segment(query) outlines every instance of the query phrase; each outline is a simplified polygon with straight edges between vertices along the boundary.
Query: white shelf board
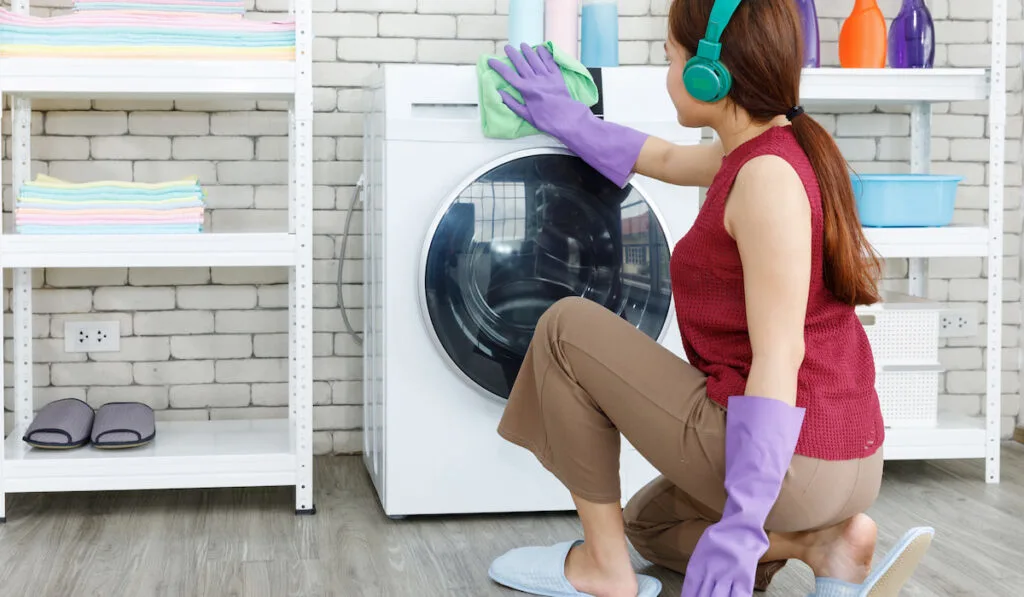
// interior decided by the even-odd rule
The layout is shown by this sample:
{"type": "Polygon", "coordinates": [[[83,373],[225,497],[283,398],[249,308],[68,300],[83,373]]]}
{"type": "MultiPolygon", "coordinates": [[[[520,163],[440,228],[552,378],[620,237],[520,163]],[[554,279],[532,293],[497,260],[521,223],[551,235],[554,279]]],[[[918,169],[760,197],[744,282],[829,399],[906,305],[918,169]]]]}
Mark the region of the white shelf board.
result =
{"type": "Polygon", "coordinates": [[[75,234],[43,235],[26,235],[7,233],[0,235],[0,266],[7,268],[35,268],[52,267],[73,268],[96,267],[217,267],[240,266],[293,266],[297,256],[295,236],[287,233],[206,233],[184,234],[96,235],[75,234]]]}
{"type": "Polygon", "coordinates": [[[21,440],[25,429],[17,427],[5,440],[4,490],[13,493],[57,491],[90,491],[182,488],[274,486],[294,485],[297,467],[289,421],[285,419],[263,419],[258,420],[190,421],[158,422],[155,440],[145,447],[114,450],[100,450],[88,445],[74,450],[41,450],[30,447],[21,440]]]}
{"type": "Polygon", "coordinates": [[[864,228],[868,240],[882,257],[889,258],[962,257],[983,256],[988,255],[989,231],[984,227],[950,226],[933,228],[864,228]]]}
{"type": "Polygon", "coordinates": [[[149,98],[215,95],[270,99],[289,99],[295,91],[295,63],[291,61],[233,61],[122,59],[12,58],[0,58],[0,92],[38,98],[65,98],[142,97],[149,98]]]}
{"type": "Polygon", "coordinates": [[[934,427],[894,427],[886,429],[886,438],[884,446],[884,459],[889,460],[920,460],[985,458],[986,452],[986,439],[985,420],[981,417],[969,417],[940,414],[938,425],[934,427]]]}
{"type": "Polygon", "coordinates": [[[834,68],[805,68],[802,73],[801,102],[808,106],[813,102],[846,103],[894,103],[981,100],[988,98],[989,87],[987,68],[881,69],[834,68]]]}

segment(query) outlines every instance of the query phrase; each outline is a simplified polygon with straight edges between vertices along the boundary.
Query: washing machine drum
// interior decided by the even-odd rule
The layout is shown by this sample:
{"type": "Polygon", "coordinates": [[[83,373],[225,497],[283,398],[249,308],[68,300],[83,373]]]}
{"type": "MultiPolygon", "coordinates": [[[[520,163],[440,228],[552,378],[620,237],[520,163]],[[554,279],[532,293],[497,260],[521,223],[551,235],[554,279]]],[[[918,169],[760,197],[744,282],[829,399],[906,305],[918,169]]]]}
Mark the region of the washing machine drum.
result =
{"type": "Polygon", "coordinates": [[[549,151],[540,151],[504,160],[458,187],[429,240],[422,281],[429,324],[447,358],[468,380],[499,399],[507,399],[540,316],[557,300],[571,296],[583,297],[606,307],[653,338],[659,337],[669,316],[671,292],[668,273],[669,249],[664,231],[644,196],[630,185],[621,190],[575,156],[549,151]]]}

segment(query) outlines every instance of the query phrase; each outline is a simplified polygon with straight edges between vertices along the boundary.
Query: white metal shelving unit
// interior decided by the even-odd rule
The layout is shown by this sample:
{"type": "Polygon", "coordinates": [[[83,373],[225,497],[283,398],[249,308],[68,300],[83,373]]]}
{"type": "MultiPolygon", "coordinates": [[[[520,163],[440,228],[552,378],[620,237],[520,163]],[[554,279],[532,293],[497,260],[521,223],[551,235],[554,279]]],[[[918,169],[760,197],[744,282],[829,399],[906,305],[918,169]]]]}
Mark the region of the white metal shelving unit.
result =
{"type": "MultiPolygon", "coordinates": [[[[14,327],[14,430],[0,445],[0,521],[6,516],[5,499],[7,493],[218,487],[295,486],[295,512],[314,514],[312,462],[312,239],[312,33],[310,0],[290,0],[290,13],[296,23],[296,55],[294,61],[232,61],[0,58],[0,96],[9,95],[13,103],[12,189],[16,197],[22,184],[30,179],[31,98],[138,98],[206,96],[285,100],[289,102],[289,205],[287,230],[279,233],[210,233],[179,235],[20,235],[0,226],[0,271],[13,270],[12,304],[14,327]],[[32,327],[32,268],[57,267],[227,267],[289,267],[289,415],[287,419],[235,421],[158,422],[156,440],[146,448],[103,452],[87,446],[73,451],[44,451],[31,449],[20,439],[33,417],[32,327]]],[[[28,13],[29,0],[13,0],[13,12],[28,13]]]]}
{"type": "Polygon", "coordinates": [[[911,106],[911,143],[910,172],[928,173],[931,162],[931,120],[933,103],[988,100],[989,163],[988,176],[988,226],[953,226],[942,228],[866,229],[868,239],[883,257],[909,259],[909,294],[924,297],[927,292],[929,258],[950,257],[983,257],[987,259],[988,288],[986,310],[987,337],[985,358],[986,374],[985,415],[980,417],[951,416],[942,413],[935,428],[888,428],[884,456],[890,460],[961,459],[984,459],[986,482],[997,483],[1000,477],[1000,442],[1004,188],[1006,105],[1007,0],[992,0],[991,43],[991,63],[988,69],[954,68],[920,69],[808,69],[804,71],[801,97],[805,106],[856,104],[900,105],[911,106]]]}

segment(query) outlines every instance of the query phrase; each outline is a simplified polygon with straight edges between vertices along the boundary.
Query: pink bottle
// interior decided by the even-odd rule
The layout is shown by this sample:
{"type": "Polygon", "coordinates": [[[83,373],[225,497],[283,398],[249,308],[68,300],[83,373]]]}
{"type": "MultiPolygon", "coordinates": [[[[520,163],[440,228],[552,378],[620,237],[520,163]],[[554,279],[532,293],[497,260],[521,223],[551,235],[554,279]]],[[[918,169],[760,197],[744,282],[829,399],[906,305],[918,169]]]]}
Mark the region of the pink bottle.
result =
{"type": "Polygon", "coordinates": [[[579,0],[546,0],[545,17],[545,40],[552,42],[566,54],[578,60],[578,44],[579,40],[578,19],[579,0]]]}

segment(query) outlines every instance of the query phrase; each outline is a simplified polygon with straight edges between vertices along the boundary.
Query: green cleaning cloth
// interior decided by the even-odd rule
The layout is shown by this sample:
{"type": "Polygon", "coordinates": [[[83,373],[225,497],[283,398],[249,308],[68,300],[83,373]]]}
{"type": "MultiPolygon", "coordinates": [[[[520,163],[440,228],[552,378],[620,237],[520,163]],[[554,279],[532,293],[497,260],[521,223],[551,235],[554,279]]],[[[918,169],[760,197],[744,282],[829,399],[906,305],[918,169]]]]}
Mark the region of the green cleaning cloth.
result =
{"type": "MultiPolygon", "coordinates": [[[[478,61],[477,68],[479,95],[479,109],[483,134],[488,138],[513,139],[541,133],[537,129],[514,113],[505,105],[497,91],[503,90],[522,103],[522,95],[487,64],[490,58],[495,58],[512,67],[511,62],[507,56],[494,56],[482,55],[478,61]]],[[[598,103],[599,93],[596,84],[586,67],[577,60],[564,53],[549,41],[542,44],[551,52],[555,62],[560,68],[571,96],[589,107],[598,103]]]]}

